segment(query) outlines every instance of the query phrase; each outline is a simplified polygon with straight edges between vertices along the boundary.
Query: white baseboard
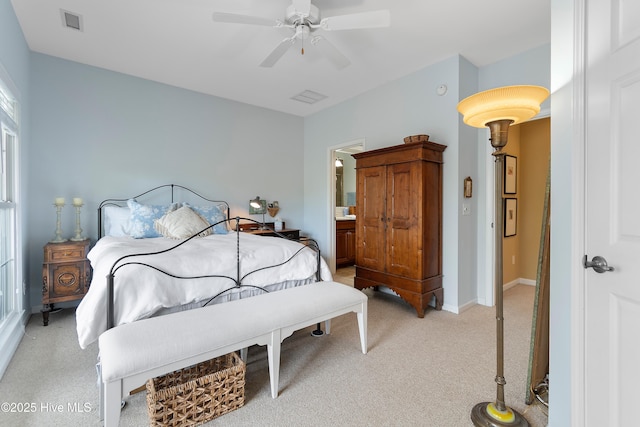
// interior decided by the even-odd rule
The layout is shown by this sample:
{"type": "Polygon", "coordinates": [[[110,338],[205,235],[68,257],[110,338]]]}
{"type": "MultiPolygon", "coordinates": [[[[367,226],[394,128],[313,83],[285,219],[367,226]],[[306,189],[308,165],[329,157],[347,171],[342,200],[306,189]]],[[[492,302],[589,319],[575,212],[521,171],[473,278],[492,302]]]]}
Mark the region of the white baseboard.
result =
{"type": "Polygon", "coordinates": [[[446,311],[451,312],[456,314],[460,314],[474,306],[478,304],[478,300],[474,300],[459,306],[458,306],[447,304],[443,304],[443,305],[442,309],[446,311]]]}
{"type": "Polygon", "coordinates": [[[472,301],[458,307],[458,313],[462,313],[467,310],[478,304],[478,301],[472,301]]]}
{"type": "Polygon", "coordinates": [[[443,304],[442,309],[444,311],[451,312],[455,314],[459,314],[459,307],[458,307],[454,305],[447,304],[443,304]]]}
{"type": "Polygon", "coordinates": [[[2,348],[2,352],[0,352],[0,379],[1,379],[9,364],[14,354],[24,335],[25,329],[25,318],[24,313],[16,313],[11,316],[11,318],[6,320],[6,323],[0,336],[0,348],[2,348]]]}

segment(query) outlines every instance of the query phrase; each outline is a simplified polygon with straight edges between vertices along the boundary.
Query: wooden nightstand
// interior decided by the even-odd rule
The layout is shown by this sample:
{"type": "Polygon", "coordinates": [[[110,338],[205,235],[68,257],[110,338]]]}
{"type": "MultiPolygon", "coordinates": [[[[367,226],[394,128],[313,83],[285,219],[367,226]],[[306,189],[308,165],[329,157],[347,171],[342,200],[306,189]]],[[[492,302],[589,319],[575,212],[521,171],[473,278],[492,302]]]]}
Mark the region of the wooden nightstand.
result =
{"type": "Polygon", "coordinates": [[[268,229],[264,230],[257,229],[259,230],[249,230],[245,232],[257,235],[264,236],[285,237],[292,240],[300,240],[300,230],[296,229],[283,229],[277,233],[268,229]]]}
{"type": "Polygon", "coordinates": [[[49,313],[53,308],[53,303],[77,300],[83,298],[90,286],[92,270],[89,262],[86,257],[90,247],[90,239],[79,241],[71,241],[60,243],[49,243],[44,246],[43,279],[42,298],[43,307],[42,312],[44,326],[48,325],[49,313]]]}
{"type": "Polygon", "coordinates": [[[259,223],[240,223],[239,226],[240,231],[241,231],[257,235],[266,236],[285,237],[292,240],[300,240],[300,229],[289,229],[285,227],[285,223],[283,221],[283,229],[277,232],[281,235],[277,234],[273,231],[275,227],[273,222],[268,222],[264,225],[269,228],[262,230],[259,223]]]}

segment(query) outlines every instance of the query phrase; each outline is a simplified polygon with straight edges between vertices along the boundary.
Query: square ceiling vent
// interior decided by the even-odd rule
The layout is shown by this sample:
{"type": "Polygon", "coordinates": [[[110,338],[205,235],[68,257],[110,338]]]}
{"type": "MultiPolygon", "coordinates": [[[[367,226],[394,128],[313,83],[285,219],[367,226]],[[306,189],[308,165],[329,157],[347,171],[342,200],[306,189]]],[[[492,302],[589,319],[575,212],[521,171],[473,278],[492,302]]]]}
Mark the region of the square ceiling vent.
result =
{"type": "Polygon", "coordinates": [[[83,20],[81,15],[64,10],[60,9],[62,19],[62,23],[64,27],[79,31],[83,31],[83,20]]]}
{"type": "Polygon", "coordinates": [[[309,90],[305,90],[299,94],[292,97],[291,99],[305,103],[309,104],[313,104],[326,98],[328,96],[309,90]]]}

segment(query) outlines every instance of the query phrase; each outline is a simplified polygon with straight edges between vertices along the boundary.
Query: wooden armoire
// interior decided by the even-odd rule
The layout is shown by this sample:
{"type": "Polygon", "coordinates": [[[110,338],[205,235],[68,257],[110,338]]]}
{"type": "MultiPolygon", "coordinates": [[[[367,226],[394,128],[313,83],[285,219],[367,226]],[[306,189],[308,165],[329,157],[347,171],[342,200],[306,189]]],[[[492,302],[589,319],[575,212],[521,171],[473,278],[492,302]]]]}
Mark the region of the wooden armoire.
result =
{"type": "Polygon", "coordinates": [[[424,317],[425,310],[434,295],[436,309],[441,310],[443,301],[442,276],[442,178],[443,152],[447,146],[427,141],[409,143],[355,154],[357,183],[356,224],[356,269],[354,285],[357,289],[381,286],[388,287],[416,309],[418,317],[424,317]]]}

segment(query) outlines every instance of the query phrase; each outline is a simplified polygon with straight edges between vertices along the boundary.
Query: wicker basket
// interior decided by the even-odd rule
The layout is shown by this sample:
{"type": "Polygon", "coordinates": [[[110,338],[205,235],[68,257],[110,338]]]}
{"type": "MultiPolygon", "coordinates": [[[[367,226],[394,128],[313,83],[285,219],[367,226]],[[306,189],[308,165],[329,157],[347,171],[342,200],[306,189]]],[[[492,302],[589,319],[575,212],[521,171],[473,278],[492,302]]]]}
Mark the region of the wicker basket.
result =
{"type": "Polygon", "coordinates": [[[420,142],[427,142],[429,139],[429,135],[424,134],[420,134],[418,135],[414,135],[405,137],[404,140],[405,143],[420,142]]]}
{"type": "Polygon", "coordinates": [[[147,406],[151,426],[193,426],[202,424],[244,405],[245,364],[239,356],[234,352],[160,377],[148,380],[146,385],[147,391],[147,406]]]}

